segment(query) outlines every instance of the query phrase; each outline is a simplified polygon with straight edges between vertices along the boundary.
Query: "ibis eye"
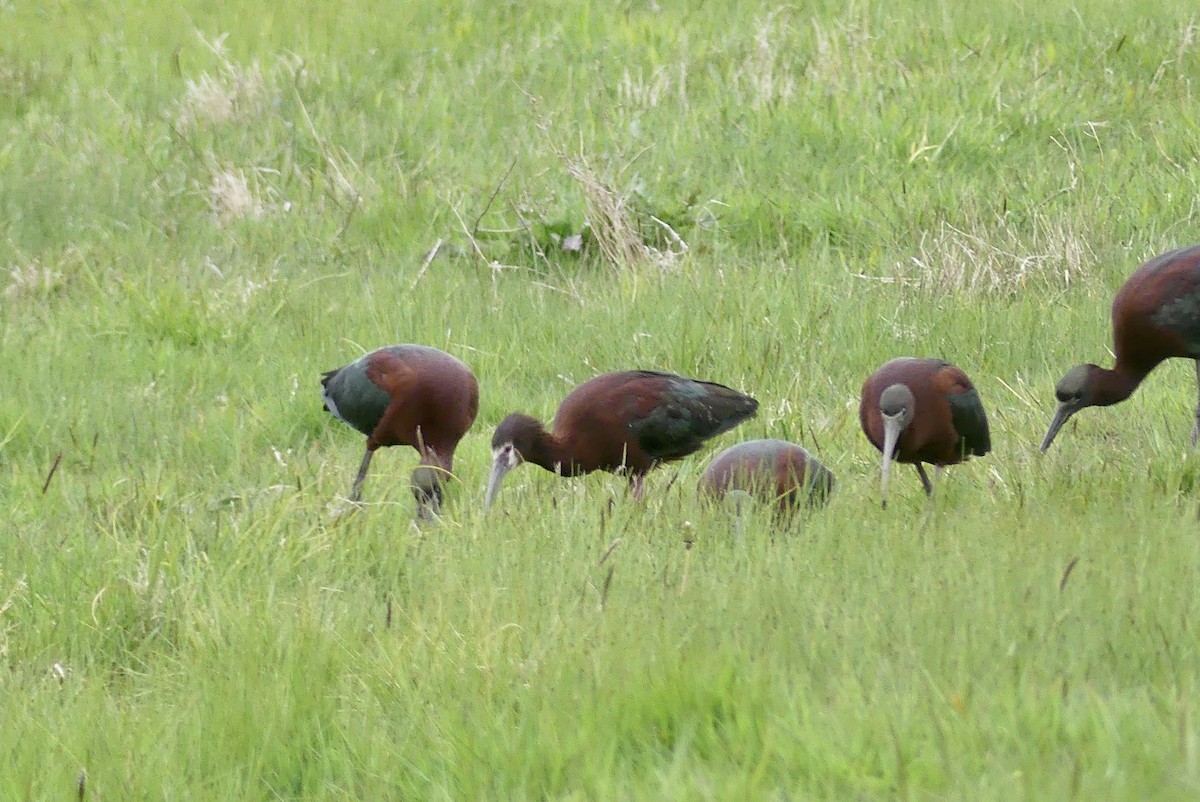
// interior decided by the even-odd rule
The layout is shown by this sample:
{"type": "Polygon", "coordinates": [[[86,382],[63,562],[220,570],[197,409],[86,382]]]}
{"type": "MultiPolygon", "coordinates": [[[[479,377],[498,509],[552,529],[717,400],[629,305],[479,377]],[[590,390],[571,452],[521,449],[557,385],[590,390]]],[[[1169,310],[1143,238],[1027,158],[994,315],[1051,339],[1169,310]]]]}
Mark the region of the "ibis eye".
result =
{"type": "Polygon", "coordinates": [[[498,451],[498,459],[503,461],[511,467],[519,463],[522,459],[520,453],[512,443],[505,443],[498,451]]]}

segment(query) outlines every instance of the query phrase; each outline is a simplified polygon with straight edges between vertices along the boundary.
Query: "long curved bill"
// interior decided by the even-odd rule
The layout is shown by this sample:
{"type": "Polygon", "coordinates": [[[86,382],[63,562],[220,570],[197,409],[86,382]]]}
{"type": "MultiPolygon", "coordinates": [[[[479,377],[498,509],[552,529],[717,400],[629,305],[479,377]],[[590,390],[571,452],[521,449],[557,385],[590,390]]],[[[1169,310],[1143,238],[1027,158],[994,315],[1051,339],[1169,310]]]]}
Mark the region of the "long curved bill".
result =
{"type": "Polygon", "coordinates": [[[1044,453],[1048,450],[1055,438],[1061,428],[1074,412],[1075,410],[1064,404],[1060,403],[1057,408],[1048,430],[1040,446],[1040,451],[1044,453]]]}
{"type": "Polygon", "coordinates": [[[882,499],[881,506],[886,510],[887,502],[887,496],[890,468],[894,452],[900,433],[900,427],[898,418],[885,416],[883,420],[884,430],[884,443],[882,451],[881,494],[882,499]]]}
{"type": "Polygon", "coordinates": [[[501,455],[497,455],[494,461],[489,477],[484,504],[485,513],[490,507],[495,499],[499,494],[504,476],[510,471],[512,467],[507,459],[501,455]]]}

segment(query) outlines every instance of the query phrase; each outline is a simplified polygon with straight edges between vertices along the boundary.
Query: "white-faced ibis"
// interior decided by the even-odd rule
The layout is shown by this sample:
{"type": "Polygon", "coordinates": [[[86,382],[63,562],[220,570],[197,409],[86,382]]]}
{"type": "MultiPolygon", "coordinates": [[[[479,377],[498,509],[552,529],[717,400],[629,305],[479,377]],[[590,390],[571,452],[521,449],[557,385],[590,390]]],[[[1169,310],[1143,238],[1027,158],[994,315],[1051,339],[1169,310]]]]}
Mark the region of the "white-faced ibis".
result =
{"type": "Polygon", "coordinates": [[[963,371],[951,364],[937,359],[904,357],[891,360],[872,373],[863,384],[860,407],[860,421],[867,438],[882,453],[881,502],[886,507],[889,466],[892,460],[915,465],[927,495],[932,495],[932,486],[922,463],[934,464],[938,469],[961,462],[973,455],[982,456],[991,451],[988,422],[978,392],[963,371]]]}
{"type": "Polygon", "coordinates": [[[412,490],[417,502],[417,517],[426,518],[440,511],[445,477],[452,472],[455,448],[477,415],[479,394],[475,376],[461,360],[432,347],[407,344],[379,348],[340,368],[322,374],[324,406],[330,413],[367,436],[366,450],[349,496],[357,502],[373,455],[379,447],[409,445],[418,451],[421,460],[412,475],[412,490]]]}
{"type": "Polygon", "coordinates": [[[684,457],[698,450],[706,440],[727,431],[755,414],[759,403],[754,398],[721,385],[666,373],[643,371],[625,371],[600,375],[575,388],[559,405],[550,432],[536,419],[520,413],[512,413],[498,425],[492,440],[493,464],[485,500],[485,510],[494,501],[506,473],[522,462],[530,462],[559,475],[574,476],[600,470],[628,473],[634,496],[640,498],[643,478],[656,465],[684,457]]]}
{"type": "MultiPolygon", "coordinates": [[[[1165,359],[1177,357],[1196,360],[1197,387],[1200,392],[1200,246],[1193,246],[1162,254],[1147,262],[1129,277],[1114,297],[1111,310],[1115,360],[1112,370],[1082,363],[1068,371],[1056,385],[1057,409],[1040,447],[1043,453],[1049,448],[1064,423],[1075,413],[1085,407],[1111,405],[1127,399],[1154,368],[1165,359]]],[[[1190,441],[1194,446],[1200,433],[1200,405],[1198,401],[1190,441]]]]}
{"type": "Polygon", "coordinates": [[[833,474],[802,446],[777,439],[759,439],[736,444],[717,455],[705,470],[700,483],[701,491],[716,498],[724,498],[727,494],[740,491],[776,505],[780,512],[788,512],[805,505],[824,504],[835,485],[833,474]]]}

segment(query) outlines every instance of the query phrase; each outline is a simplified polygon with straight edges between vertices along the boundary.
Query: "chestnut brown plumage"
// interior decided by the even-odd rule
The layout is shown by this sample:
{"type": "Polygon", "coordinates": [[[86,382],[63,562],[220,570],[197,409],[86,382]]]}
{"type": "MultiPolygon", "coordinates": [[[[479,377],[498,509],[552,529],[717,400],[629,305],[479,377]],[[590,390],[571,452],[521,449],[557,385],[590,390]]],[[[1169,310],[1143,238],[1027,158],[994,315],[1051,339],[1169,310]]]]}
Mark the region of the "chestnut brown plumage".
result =
{"type": "Polygon", "coordinates": [[[780,512],[790,512],[799,507],[825,503],[834,486],[834,475],[802,446],[778,439],[759,439],[739,443],[723,451],[711,461],[701,478],[700,487],[703,493],[720,499],[733,492],[743,492],[775,505],[780,512]]]}
{"type": "MultiPolygon", "coordinates": [[[[1086,407],[1111,405],[1127,399],[1154,368],[1167,358],[1186,358],[1196,360],[1197,389],[1200,395],[1200,244],[1162,254],[1147,262],[1131,275],[1114,296],[1111,311],[1115,363],[1111,370],[1092,364],[1081,364],[1070,369],[1056,385],[1057,408],[1040,448],[1042,452],[1048,450],[1062,426],[1075,413],[1086,407]]],[[[1200,433],[1200,403],[1198,399],[1190,440],[1194,446],[1200,433]]]]}
{"type": "Polygon", "coordinates": [[[428,518],[440,511],[445,480],[452,471],[455,449],[477,415],[479,396],[476,377],[464,363],[449,354],[428,346],[407,344],[382,347],[341,368],[322,374],[323,404],[330,413],[367,436],[365,453],[349,495],[354,502],[361,498],[361,488],[375,451],[381,447],[407,445],[417,450],[421,460],[412,475],[411,485],[420,518],[428,518]]]}
{"type": "Polygon", "coordinates": [[[485,509],[494,502],[506,473],[522,462],[530,462],[559,475],[574,476],[600,470],[627,473],[635,496],[641,495],[643,477],[658,464],[682,458],[698,450],[706,440],[727,431],[754,415],[758,405],[754,398],[724,386],[672,374],[647,371],[624,371],[600,375],[575,388],[559,405],[550,432],[538,420],[520,413],[509,414],[498,426],[492,439],[493,465],[485,499],[485,509]]]}
{"type": "Polygon", "coordinates": [[[882,505],[886,507],[889,470],[891,460],[914,465],[927,495],[932,495],[932,486],[922,463],[934,464],[938,468],[958,463],[973,455],[984,456],[991,448],[988,422],[978,392],[961,369],[943,360],[905,357],[889,361],[869,376],[863,385],[860,404],[860,424],[869,441],[882,453],[881,493],[882,505]]]}

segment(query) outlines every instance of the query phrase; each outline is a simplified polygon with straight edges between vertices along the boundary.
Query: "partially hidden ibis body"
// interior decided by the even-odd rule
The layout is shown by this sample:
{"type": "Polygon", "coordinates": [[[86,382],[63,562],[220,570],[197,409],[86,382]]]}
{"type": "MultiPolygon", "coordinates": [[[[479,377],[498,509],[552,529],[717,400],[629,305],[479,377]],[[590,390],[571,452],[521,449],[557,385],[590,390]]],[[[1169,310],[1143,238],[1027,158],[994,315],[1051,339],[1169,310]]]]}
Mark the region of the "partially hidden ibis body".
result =
{"type": "Polygon", "coordinates": [[[914,464],[927,496],[932,494],[932,485],[923,467],[927,463],[939,468],[959,463],[973,456],[985,456],[991,449],[988,421],[978,392],[964,372],[954,365],[939,359],[902,357],[887,362],[868,377],[863,384],[860,405],[860,423],[868,439],[882,454],[881,490],[882,504],[886,507],[890,461],[914,464]]]}
{"type": "Polygon", "coordinates": [[[418,451],[421,460],[412,475],[412,491],[417,501],[417,517],[426,518],[440,511],[446,477],[451,474],[456,446],[475,420],[480,395],[475,375],[461,360],[438,349],[422,345],[406,344],[381,347],[345,366],[322,374],[323,404],[329,412],[367,437],[365,452],[349,496],[357,502],[374,453],[380,447],[407,445],[418,451]]]}
{"type": "Polygon", "coordinates": [[[786,513],[806,506],[824,504],[834,487],[834,475],[801,445],[778,439],[757,439],[736,444],[717,455],[710,463],[701,478],[701,492],[719,499],[738,491],[775,505],[779,512],[786,513]]]}
{"type": "Polygon", "coordinates": [[[549,432],[538,419],[519,413],[510,414],[497,427],[492,440],[493,462],[485,500],[485,509],[497,498],[505,473],[525,461],[560,475],[575,476],[599,470],[627,473],[635,496],[641,496],[643,477],[658,464],[682,458],[700,449],[705,441],[729,430],[756,414],[758,403],[754,398],[722,385],[667,373],[647,371],[623,371],[600,375],[576,387],[560,404],[549,432]]]}
{"type": "MultiPolygon", "coordinates": [[[[1145,263],[1130,276],[1114,296],[1111,311],[1115,363],[1111,370],[1090,363],[1075,366],[1066,373],[1056,386],[1057,408],[1041,446],[1043,453],[1050,447],[1063,424],[1080,409],[1092,406],[1107,406],[1126,400],[1159,363],[1170,358],[1196,359],[1197,388],[1200,395],[1200,244],[1162,254],[1145,263]]],[[[1195,445],[1200,434],[1200,402],[1198,398],[1191,435],[1191,444],[1195,445]]]]}

